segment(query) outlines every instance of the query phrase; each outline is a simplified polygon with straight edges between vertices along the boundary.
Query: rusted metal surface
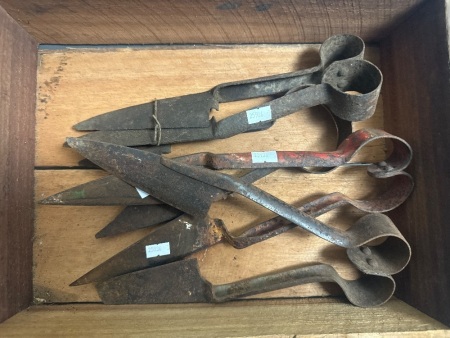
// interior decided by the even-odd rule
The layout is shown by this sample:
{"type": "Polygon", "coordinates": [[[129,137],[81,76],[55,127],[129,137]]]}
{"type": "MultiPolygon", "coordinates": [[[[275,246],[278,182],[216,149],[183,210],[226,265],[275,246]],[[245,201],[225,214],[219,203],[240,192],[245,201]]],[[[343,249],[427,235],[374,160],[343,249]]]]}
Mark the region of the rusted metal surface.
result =
{"type": "MultiPolygon", "coordinates": [[[[104,227],[101,231],[96,234],[96,238],[106,237],[116,235],[122,233],[163,223],[174,219],[184,213],[182,211],[165,204],[161,204],[159,205],[134,205],[126,207],[116,218],[104,227]]],[[[241,176],[240,179],[248,183],[252,183],[270,174],[277,169],[266,168],[254,170],[241,176]]]]}
{"type": "MultiPolygon", "coordinates": [[[[213,172],[207,169],[197,168],[150,154],[137,150],[115,145],[77,139],[69,139],[68,143],[84,155],[130,184],[149,192],[173,207],[197,216],[205,216],[212,201],[225,197],[231,192],[238,192],[260,203],[263,202],[264,206],[297,224],[301,224],[317,234],[321,233],[322,239],[339,234],[328,234],[322,225],[298,212],[292,207],[254,187],[248,185],[249,181],[235,179],[230,176],[213,172]],[[185,193],[191,193],[195,188],[196,200],[191,202],[191,198],[183,198],[185,193]],[[170,167],[173,171],[163,170],[162,163],[170,167]],[[196,180],[183,180],[183,175],[190,176],[196,180]],[[224,191],[215,190],[213,194],[209,194],[214,186],[224,191]],[[167,181],[162,180],[156,175],[162,175],[167,181]],[[203,184],[210,185],[210,189],[205,189],[203,184]],[[170,189],[171,185],[176,185],[176,189],[170,189]],[[179,171],[180,175],[176,175],[175,171],[179,171]]],[[[388,177],[405,168],[410,162],[412,153],[408,144],[399,138],[382,131],[373,129],[364,129],[354,133],[342,142],[333,159],[341,156],[340,164],[345,163],[364,146],[373,141],[381,138],[391,140],[393,144],[393,150],[386,160],[368,167],[369,174],[378,177],[388,177]]],[[[322,156],[324,153],[304,152],[302,156],[303,163],[309,166],[325,166],[329,156],[322,156]]],[[[339,164],[335,161],[331,161],[330,167],[339,164]]],[[[272,162],[265,165],[272,166],[272,162]]],[[[344,241],[346,239],[338,235],[344,241]]]]}
{"type": "MultiPolygon", "coordinates": [[[[59,205],[82,205],[86,206],[113,205],[150,206],[151,209],[154,204],[163,204],[163,202],[151,196],[143,198],[140,196],[135,187],[127,183],[115,176],[110,175],[74,187],[55,194],[39,201],[40,204],[59,205]]],[[[272,173],[277,168],[265,168],[252,171],[240,177],[249,183],[252,183],[272,173]]],[[[221,199],[225,196],[219,195],[217,199],[221,199]]]]}
{"type": "Polygon", "coordinates": [[[146,198],[141,198],[135,187],[134,187],[114,176],[107,176],[82,184],[70,189],[57,193],[39,201],[40,204],[59,205],[146,205],[161,204],[162,202],[151,196],[147,196],[146,198]]]}
{"type": "Polygon", "coordinates": [[[70,285],[78,285],[95,282],[103,302],[113,304],[224,301],[310,282],[334,282],[340,285],[350,302],[361,307],[379,306],[390,298],[396,287],[391,275],[400,271],[408,264],[411,254],[410,246],[389,218],[381,213],[395,208],[407,198],[413,187],[412,178],[403,171],[411,161],[412,151],[406,141],[380,130],[363,129],[349,135],[349,121],[365,120],[374,113],[382,81],[382,74],[375,65],[363,60],[364,43],[354,36],[343,35],[330,38],[320,47],[321,65],[303,71],[219,85],[208,92],[160,100],[111,112],[80,123],[74,127],[79,130],[98,130],[76,139],[68,138],[68,144],[97,165],[115,175],[100,182],[106,189],[98,189],[99,182],[91,182],[48,198],[43,202],[60,203],[79,199],[92,204],[103,195],[103,203],[132,203],[136,196],[135,187],[151,194],[146,201],[126,209],[112,225],[98,233],[97,237],[150,225],[171,219],[168,223],[98,266],[70,285]],[[201,277],[196,261],[185,260],[188,255],[221,242],[226,242],[240,249],[278,235],[298,226],[346,250],[348,258],[364,276],[352,282],[341,278],[331,266],[323,264],[302,267],[223,285],[212,285],[201,277]],[[201,153],[170,159],[123,146],[155,145],[224,138],[242,133],[267,129],[279,118],[316,105],[325,105],[334,116],[338,132],[339,146],[335,151],[319,152],[277,151],[270,161],[254,161],[254,153],[217,154],[201,153]],[[254,181],[281,167],[297,167],[307,171],[328,172],[339,166],[365,165],[369,175],[378,178],[391,178],[392,187],[372,200],[353,200],[340,193],[329,194],[297,208],[252,185],[254,181]],[[232,193],[238,193],[274,212],[280,216],[254,226],[238,236],[231,235],[221,220],[210,219],[207,214],[212,202],[225,198],[232,193]],[[347,204],[369,213],[345,230],[335,228],[316,219],[321,214],[347,204]],[[209,118],[210,110],[219,108],[219,103],[275,95],[270,102],[217,121],[209,118]],[[392,152],[384,161],[375,163],[352,163],[353,156],[371,142],[380,139],[392,142],[392,152]],[[207,169],[236,169],[249,168],[254,170],[240,178],[207,169]],[[90,189],[97,191],[80,197],[80,188],[84,193],[90,189]],[[156,212],[154,218],[149,217],[151,211],[156,212]]]}
{"type": "Polygon", "coordinates": [[[222,221],[209,219],[197,218],[187,215],[183,215],[178,218],[157,229],[137,242],[120,252],[72,283],[72,286],[85,284],[97,281],[102,281],[112,277],[139,270],[144,268],[168,263],[186,256],[187,252],[195,252],[215,244],[223,240],[221,233],[223,226],[222,221]],[[156,245],[161,243],[170,243],[170,255],[164,255],[152,257],[147,257],[146,252],[146,247],[150,245],[156,245]]]}
{"type": "Polygon", "coordinates": [[[72,138],[67,140],[68,144],[74,148],[85,157],[109,172],[113,173],[119,178],[131,185],[147,192],[152,196],[174,207],[192,215],[201,216],[205,216],[209,210],[211,202],[226,197],[228,194],[221,189],[215,188],[193,179],[188,178],[160,164],[161,157],[155,154],[121,146],[91,141],[84,140],[77,138],[72,138]],[[191,192],[188,199],[180,198],[187,191],[191,192]],[[146,186],[142,185],[141,180],[146,180],[146,186]]]}
{"type": "Polygon", "coordinates": [[[161,204],[159,205],[146,205],[136,206],[138,205],[127,206],[117,217],[98,232],[95,235],[96,238],[101,238],[118,235],[124,233],[161,224],[174,219],[182,215],[184,212],[165,204],[161,204]]]}
{"type": "Polygon", "coordinates": [[[156,132],[151,129],[99,131],[81,136],[81,138],[86,139],[131,146],[153,144],[165,144],[227,138],[241,133],[266,129],[268,125],[281,118],[305,108],[321,105],[327,106],[332,113],[342,119],[350,121],[357,121],[366,119],[373,115],[379,95],[382,81],[382,74],[376,66],[364,60],[346,60],[333,62],[323,73],[320,84],[304,86],[297,90],[292,90],[281,97],[253,109],[234,114],[219,121],[208,120],[210,127],[188,128],[184,127],[168,129],[161,129],[158,139],[154,137],[156,132]],[[249,116],[256,111],[264,111],[264,118],[252,120],[249,116]]]}
{"type": "Polygon", "coordinates": [[[321,264],[299,267],[284,271],[251,278],[223,285],[212,285],[201,276],[198,265],[197,260],[191,259],[177,262],[116,277],[96,285],[97,290],[103,302],[107,304],[131,304],[170,303],[220,302],[308,283],[319,282],[333,282],[338,284],[342,289],[348,300],[353,304],[360,307],[372,307],[381,305],[390,299],[395,289],[395,283],[393,277],[367,274],[356,280],[347,280],[342,278],[331,265],[321,264]]]}
{"type": "MultiPolygon", "coordinates": [[[[117,275],[163,264],[182,259],[191,254],[221,242],[227,242],[236,248],[241,249],[268,239],[292,229],[295,225],[280,217],[274,218],[252,227],[238,236],[233,236],[220,220],[199,219],[184,215],[158,228],[150,234],[98,266],[78,279],[71,285],[79,285],[107,279],[117,275]],[[146,247],[161,243],[169,243],[171,253],[155,258],[151,257],[146,259],[142,257],[146,247]]],[[[329,194],[301,206],[299,210],[311,216],[316,217],[336,208],[351,205],[361,210],[375,213],[363,217],[346,231],[356,244],[354,248],[348,250],[349,256],[358,268],[368,270],[366,262],[359,263],[357,255],[365,245],[375,239],[383,237],[388,239],[372,251],[381,253],[373,261],[373,270],[377,273],[391,274],[402,270],[409,260],[410,256],[410,250],[408,244],[388,217],[379,213],[395,208],[407,198],[412,189],[412,181],[409,175],[400,173],[397,177],[403,180],[399,185],[404,185],[403,196],[399,199],[389,198],[390,190],[371,200],[353,200],[343,194],[337,193],[329,194]],[[396,241],[396,250],[383,250],[385,246],[396,241]],[[388,266],[386,262],[395,262],[388,266]]]]}
{"type": "MultiPolygon", "coordinates": [[[[163,145],[159,146],[144,146],[136,147],[136,149],[147,151],[161,155],[171,153],[171,145],[163,145]]],[[[94,169],[99,167],[90,161],[86,159],[81,159],[78,163],[79,166],[85,168],[90,168],[94,169]]],[[[68,144],[64,144],[65,147],[68,144]]]]}
{"type": "MultiPolygon", "coordinates": [[[[117,177],[113,176],[108,176],[71,188],[48,197],[40,201],[39,204],[64,205],[84,205],[88,206],[93,205],[150,205],[163,203],[150,196],[142,198],[133,186],[125,183],[117,177]]],[[[352,132],[352,127],[350,122],[332,116],[335,127],[337,142],[337,146],[341,144],[352,132]]],[[[248,184],[254,182],[272,172],[265,170],[254,170],[240,178],[247,180],[248,184]]],[[[317,173],[325,173],[333,169],[332,167],[317,168],[312,172],[317,173]]],[[[174,159],[182,161],[190,161],[188,157],[186,160],[183,156],[174,159]]],[[[151,147],[150,152],[156,153],[153,148],[159,149],[163,147],[151,147]]],[[[86,159],[85,162],[90,164],[90,166],[95,166],[92,162],[86,159]]],[[[309,171],[306,167],[304,171],[309,171]]],[[[143,150],[138,148],[134,149],[143,150]]]]}
{"type": "Polygon", "coordinates": [[[161,129],[210,128],[209,114],[212,109],[219,109],[219,103],[229,102],[258,97],[278,95],[300,86],[320,83],[323,70],[335,61],[341,60],[362,59],[364,54],[365,44],[359,37],[351,35],[335,35],[324,41],[320,49],[320,65],[311,68],[289,73],[221,84],[204,93],[193,94],[177,97],[159,100],[156,105],[152,102],[133,106],[100,115],[76,124],[74,128],[78,130],[127,130],[154,129],[158,119],[161,129]],[[157,120],[152,116],[155,116],[155,106],[157,110],[157,120]]]}
{"type": "MultiPolygon", "coordinates": [[[[133,186],[144,187],[140,189],[150,192],[149,186],[155,190],[154,179],[150,174],[144,175],[142,171],[138,176],[132,177],[131,172],[141,168],[161,168],[160,161],[161,157],[125,147],[85,140],[71,138],[68,142],[85,156],[96,162],[102,167],[114,174],[121,174],[123,179],[131,184],[125,183],[119,179],[110,176],[84,184],[49,197],[39,202],[45,204],[65,204],[92,205],[127,204],[131,205],[154,204],[159,203],[150,197],[142,199],[133,186]],[[115,155],[112,159],[112,151],[115,155]],[[137,180],[141,184],[136,184],[137,180]]],[[[383,162],[371,164],[368,168],[369,173],[374,176],[388,176],[392,173],[404,169],[411,162],[412,152],[409,146],[404,140],[383,131],[375,129],[362,129],[355,132],[342,141],[337,150],[332,152],[277,152],[278,162],[252,163],[251,153],[237,154],[221,154],[217,155],[206,153],[189,155],[177,158],[176,160],[187,164],[204,165],[214,167],[221,167],[240,168],[248,166],[254,166],[270,168],[285,167],[324,167],[330,170],[337,166],[349,164],[354,155],[370,143],[380,139],[384,139],[393,143],[391,154],[383,162]]],[[[259,179],[267,174],[256,171],[252,175],[259,179]]],[[[223,194],[215,195],[215,197],[222,198],[223,194]]],[[[255,179],[246,181],[248,183],[254,182],[255,179]]]]}
{"type": "Polygon", "coordinates": [[[98,130],[81,137],[88,139],[130,146],[164,144],[225,138],[241,133],[268,129],[277,119],[305,108],[322,104],[326,106],[339,118],[350,121],[358,121],[370,117],[374,112],[383,76],[376,66],[362,59],[364,51],[364,43],[360,38],[350,35],[337,35],[330,38],[323,43],[320,50],[321,62],[319,66],[297,72],[235,82],[218,85],[208,92],[165,99],[121,109],[95,117],[75,125],[76,130],[98,130]],[[257,97],[274,95],[279,96],[268,103],[236,114],[219,121],[209,118],[210,109],[218,109],[220,103],[240,100],[257,97]],[[250,114],[265,111],[264,118],[251,120],[250,114]]]}
{"type": "Polygon", "coordinates": [[[318,167],[334,168],[347,165],[364,165],[369,163],[351,163],[352,158],[366,146],[375,141],[382,139],[391,141],[393,144],[393,152],[384,162],[386,167],[393,171],[403,170],[411,161],[412,153],[410,146],[403,140],[382,130],[365,128],[357,131],[348,136],[338,147],[335,151],[325,152],[303,151],[276,151],[276,160],[259,163],[255,163],[254,158],[254,152],[219,154],[215,154],[207,152],[188,155],[177,158],[180,162],[191,165],[207,167],[213,169],[265,168],[269,167],[273,168],[318,167]]]}

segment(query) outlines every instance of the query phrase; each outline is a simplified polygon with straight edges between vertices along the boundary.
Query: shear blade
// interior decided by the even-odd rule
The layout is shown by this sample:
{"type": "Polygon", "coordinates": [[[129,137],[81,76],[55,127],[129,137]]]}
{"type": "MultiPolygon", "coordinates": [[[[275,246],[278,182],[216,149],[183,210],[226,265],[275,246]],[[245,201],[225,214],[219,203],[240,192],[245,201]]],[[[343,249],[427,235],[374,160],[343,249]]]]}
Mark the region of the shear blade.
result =
{"type": "Polygon", "coordinates": [[[68,138],[67,143],[85,157],[104,169],[128,183],[145,191],[154,197],[166,203],[191,215],[202,217],[206,215],[213,200],[217,200],[226,197],[226,192],[186,176],[168,168],[160,163],[161,156],[155,154],[144,152],[139,150],[107,143],[86,140],[75,138],[68,138]]]}
{"type": "Polygon", "coordinates": [[[154,129],[158,122],[161,128],[200,128],[209,126],[209,112],[216,105],[213,96],[209,91],[203,93],[193,94],[177,97],[159,100],[120,109],[91,118],[74,125],[74,129],[82,131],[103,130],[123,130],[154,129]]]}
{"type": "Polygon", "coordinates": [[[152,205],[128,206],[111,222],[95,235],[96,238],[100,238],[117,235],[123,233],[149,227],[169,221],[179,216],[181,216],[182,212],[172,207],[162,204],[164,205],[152,205]]]}
{"type": "Polygon", "coordinates": [[[159,228],[143,238],[102,263],[72,283],[71,286],[76,286],[94,282],[103,281],[113,277],[140,270],[147,268],[169,263],[181,259],[190,254],[222,241],[222,236],[213,237],[209,236],[210,232],[214,232],[218,220],[198,219],[191,217],[187,215],[183,215],[159,228]]]}

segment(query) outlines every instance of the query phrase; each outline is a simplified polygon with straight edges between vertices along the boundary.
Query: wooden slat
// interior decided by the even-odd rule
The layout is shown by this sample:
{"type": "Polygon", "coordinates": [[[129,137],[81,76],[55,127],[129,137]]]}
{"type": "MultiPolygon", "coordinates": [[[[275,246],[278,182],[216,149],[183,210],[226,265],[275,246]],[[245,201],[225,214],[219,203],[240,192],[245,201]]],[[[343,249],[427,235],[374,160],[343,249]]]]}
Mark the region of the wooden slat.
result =
{"type": "MultiPolygon", "coordinates": [[[[66,136],[78,134],[70,128],[74,123],[108,110],[147,101],[154,97],[167,97],[206,90],[221,82],[285,72],[314,65],[318,62],[317,45],[294,45],[290,46],[267,46],[180,48],[68,50],[41,54],[38,81],[39,85],[37,115],[37,141],[36,162],[38,166],[75,166],[81,158],[71,149],[61,147],[66,136]],[[253,62],[256,54],[260,62],[253,62]]],[[[117,207],[77,207],[36,205],[36,219],[34,273],[35,302],[99,301],[93,286],[67,287],[72,281],[148,232],[142,231],[113,239],[94,240],[94,235],[121,210],[117,207]]],[[[332,263],[345,278],[356,278],[358,274],[345,258],[345,251],[298,230],[244,250],[236,250],[226,245],[219,245],[198,254],[202,275],[212,283],[225,283],[283,268],[314,262],[332,263]]],[[[319,107],[281,119],[267,131],[237,136],[224,140],[174,145],[171,156],[201,151],[225,152],[230,151],[288,149],[333,149],[332,127],[326,112],[319,107]]],[[[363,168],[342,170],[325,176],[300,174],[293,171],[281,170],[258,182],[258,186],[290,203],[303,203],[325,193],[340,191],[356,199],[374,192],[381,183],[368,177],[363,168]]],[[[240,197],[213,204],[210,215],[224,220],[229,228],[237,233],[254,224],[271,217],[271,213],[240,197]]],[[[37,170],[36,200],[103,175],[98,170],[37,170]]],[[[328,294],[337,290],[313,284],[271,293],[262,297],[308,296],[328,294]]],[[[350,208],[344,212],[336,212],[323,216],[322,220],[341,227],[349,227],[362,214],[350,208]]],[[[219,118],[254,105],[260,99],[223,105],[215,114],[219,118]]],[[[384,155],[383,145],[379,144],[360,154],[360,159],[381,159],[384,155]]],[[[383,127],[383,111],[379,109],[370,121],[355,124],[355,129],[364,126],[383,127]]],[[[377,48],[369,48],[367,55],[373,62],[378,62],[377,48]]]]}
{"type": "Polygon", "coordinates": [[[382,307],[362,310],[330,299],[323,300],[312,300],[264,301],[242,301],[218,305],[197,304],[193,305],[114,306],[86,305],[36,306],[13,317],[0,326],[0,336],[5,337],[44,337],[115,336],[196,337],[291,337],[337,337],[449,337],[448,328],[399,300],[394,299],[382,307]]]}
{"type": "Polygon", "coordinates": [[[33,191],[34,181],[33,176],[36,78],[37,58],[37,44],[0,6],[0,322],[31,304],[32,277],[31,275],[32,257],[33,205],[33,191]]]}
{"type": "Polygon", "coordinates": [[[292,0],[264,1],[217,0],[173,1],[162,0],[152,1],[98,1],[86,1],[78,0],[61,2],[56,0],[35,1],[1,0],[0,4],[29,32],[41,43],[64,44],[104,44],[181,43],[271,43],[320,42],[330,35],[349,32],[360,35],[367,40],[372,40],[384,35],[392,25],[398,24],[422,0],[391,0],[380,3],[369,0],[316,1],[310,0],[296,1],[292,0]]]}
{"type": "Polygon", "coordinates": [[[427,5],[415,17],[408,21],[386,39],[381,46],[385,83],[384,87],[386,128],[404,138],[410,143],[415,153],[414,160],[410,169],[416,180],[415,192],[405,205],[392,214],[401,230],[410,241],[415,259],[411,263],[399,281],[399,295],[409,303],[445,323],[450,324],[450,245],[450,229],[448,222],[450,215],[448,200],[450,188],[449,162],[450,142],[450,102],[448,34],[447,26],[449,18],[445,16],[444,1],[435,1],[427,5]]]}

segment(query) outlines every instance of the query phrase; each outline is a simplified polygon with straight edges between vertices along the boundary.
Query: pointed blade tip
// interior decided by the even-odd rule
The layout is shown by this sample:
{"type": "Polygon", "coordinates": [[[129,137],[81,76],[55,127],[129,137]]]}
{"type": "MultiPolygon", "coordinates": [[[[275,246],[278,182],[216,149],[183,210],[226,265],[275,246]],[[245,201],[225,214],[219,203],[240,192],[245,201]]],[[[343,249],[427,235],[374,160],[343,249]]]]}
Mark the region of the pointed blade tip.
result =
{"type": "Polygon", "coordinates": [[[79,139],[75,137],[67,137],[66,140],[65,145],[66,143],[69,147],[73,148],[77,148],[75,147],[77,146],[79,142],[78,141],[79,139]]]}
{"type": "Polygon", "coordinates": [[[77,286],[84,284],[85,283],[81,283],[79,279],[76,280],[70,284],[69,285],[70,287],[77,286]]]}
{"type": "Polygon", "coordinates": [[[104,238],[109,236],[109,235],[106,231],[102,231],[105,229],[103,229],[101,230],[95,234],[95,238],[98,239],[104,238]]]}
{"type": "Polygon", "coordinates": [[[73,124],[73,129],[77,130],[78,131],[90,131],[95,130],[88,121],[89,120],[84,120],[86,121],[82,121],[74,125],[73,124]]]}
{"type": "Polygon", "coordinates": [[[96,281],[95,279],[93,280],[89,280],[91,279],[87,278],[89,273],[86,274],[80,277],[76,280],[72,282],[69,286],[79,286],[91,283],[96,281]]]}
{"type": "Polygon", "coordinates": [[[62,204],[60,200],[54,197],[56,196],[50,196],[48,197],[43,199],[37,202],[39,203],[37,204],[48,205],[62,204]]]}

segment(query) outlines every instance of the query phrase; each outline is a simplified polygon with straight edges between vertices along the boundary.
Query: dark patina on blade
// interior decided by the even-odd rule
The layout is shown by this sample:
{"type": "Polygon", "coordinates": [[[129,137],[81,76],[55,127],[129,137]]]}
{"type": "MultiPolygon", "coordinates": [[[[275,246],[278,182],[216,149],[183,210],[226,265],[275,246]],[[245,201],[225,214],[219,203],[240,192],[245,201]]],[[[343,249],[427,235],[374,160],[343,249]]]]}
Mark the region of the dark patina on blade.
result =
{"type": "Polygon", "coordinates": [[[223,225],[220,220],[197,219],[187,215],[183,215],[159,228],[140,240],[99,265],[72,283],[71,286],[81,285],[93,282],[102,281],[110,278],[146,268],[168,263],[181,259],[190,254],[222,241],[222,237],[220,229],[223,225]]]}
{"type": "Polygon", "coordinates": [[[395,289],[395,282],[391,276],[364,275],[356,280],[347,280],[342,278],[331,265],[321,264],[305,266],[268,274],[222,285],[212,285],[201,276],[197,260],[191,259],[180,261],[150,269],[146,269],[114,278],[97,284],[96,287],[102,301],[107,304],[137,304],[172,303],[220,302],[304,284],[316,282],[335,282],[341,287],[349,301],[353,304],[360,307],[372,307],[381,305],[390,299],[395,289]]]}
{"type": "MultiPolygon", "coordinates": [[[[96,238],[111,236],[126,232],[159,224],[173,219],[181,215],[183,212],[168,205],[162,204],[160,205],[134,205],[128,206],[112,221],[96,234],[96,238]]],[[[252,183],[268,175],[277,169],[272,168],[265,168],[261,169],[255,169],[239,177],[242,181],[252,183]]]]}
{"type": "MultiPolygon", "coordinates": [[[[171,145],[162,145],[158,146],[144,146],[136,147],[137,149],[150,152],[161,155],[171,153],[171,145]]],[[[90,161],[86,159],[83,159],[78,162],[78,166],[85,168],[98,168],[98,166],[97,166],[90,161]]],[[[68,147],[68,146],[65,142],[65,146],[68,147]]]]}
{"type": "Polygon", "coordinates": [[[128,206],[111,222],[107,225],[94,236],[97,238],[112,236],[139,229],[149,227],[172,220],[177,217],[181,216],[184,212],[165,204],[159,205],[149,205],[135,206],[137,205],[128,206]]]}
{"type": "Polygon", "coordinates": [[[335,61],[342,60],[358,60],[363,58],[365,48],[364,43],[359,37],[351,35],[334,35],[324,41],[320,49],[320,65],[313,67],[293,72],[220,84],[206,92],[158,100],[117,110],[109,113],[103,114],[81,122],[74,126],[76,130],[116,130],[151,129],[156,126],[159,119],[160,128],[196,128],[209,126],[208,118],[211,108],[219,109],[219,102],[228,102],[264,96],[270,96],[285,93],[292,89],[304,85],[317,84],[321,80],[321,75],[326,68],[335,61]]]}
{"type": "Polygon", "coordinates": [[[81,131],[96,130],[122,130],[145,129],[154,129],[158,121],[160,124],[161,128],[200,128],[209,126],[209,114],[211,109],[216,107],[217,104],[211,92],[207,92],[187,95],[159,100],[120,109],[90,118],[75,125],[74,128],[81,131]]]}
{"type": "Polygon", "coordinates": [[[106,304],[139,304],[158,303],[162,304],[175,303],[185,303],[212,302],[211,288],[211,284],[203,279],[199,272],[197,260],[191,259],[189,260],[167,264],[153,268],[149,272],[128,274],[111,279],[104,282],[97,283],[96,287],[102,301],[106,304]]]}
{"type": "Polygon", "coordinates": [[[110,175],[105,177],[85,183],[50,196],[38,202],[41,204],[62,205],[144,205],[161,204],[162,202],[150,196],[142,198],[134,187],[114,176],[110,175]]]}
{"type": "Polygon", "coordinates": [[[122,146],[94,141],[84,140],[77,138],[68,138],[67,143],[85,157],[109,172],[113,174],[131,185],[139,188],[145,191],[154,197],[166,203],[191,215],[202,217],[206,215],[210,207],[212,201],[227,197],[227,193],[222,190],[188,177],[168,168],[160,163],[161,156],[122,146]]]}

